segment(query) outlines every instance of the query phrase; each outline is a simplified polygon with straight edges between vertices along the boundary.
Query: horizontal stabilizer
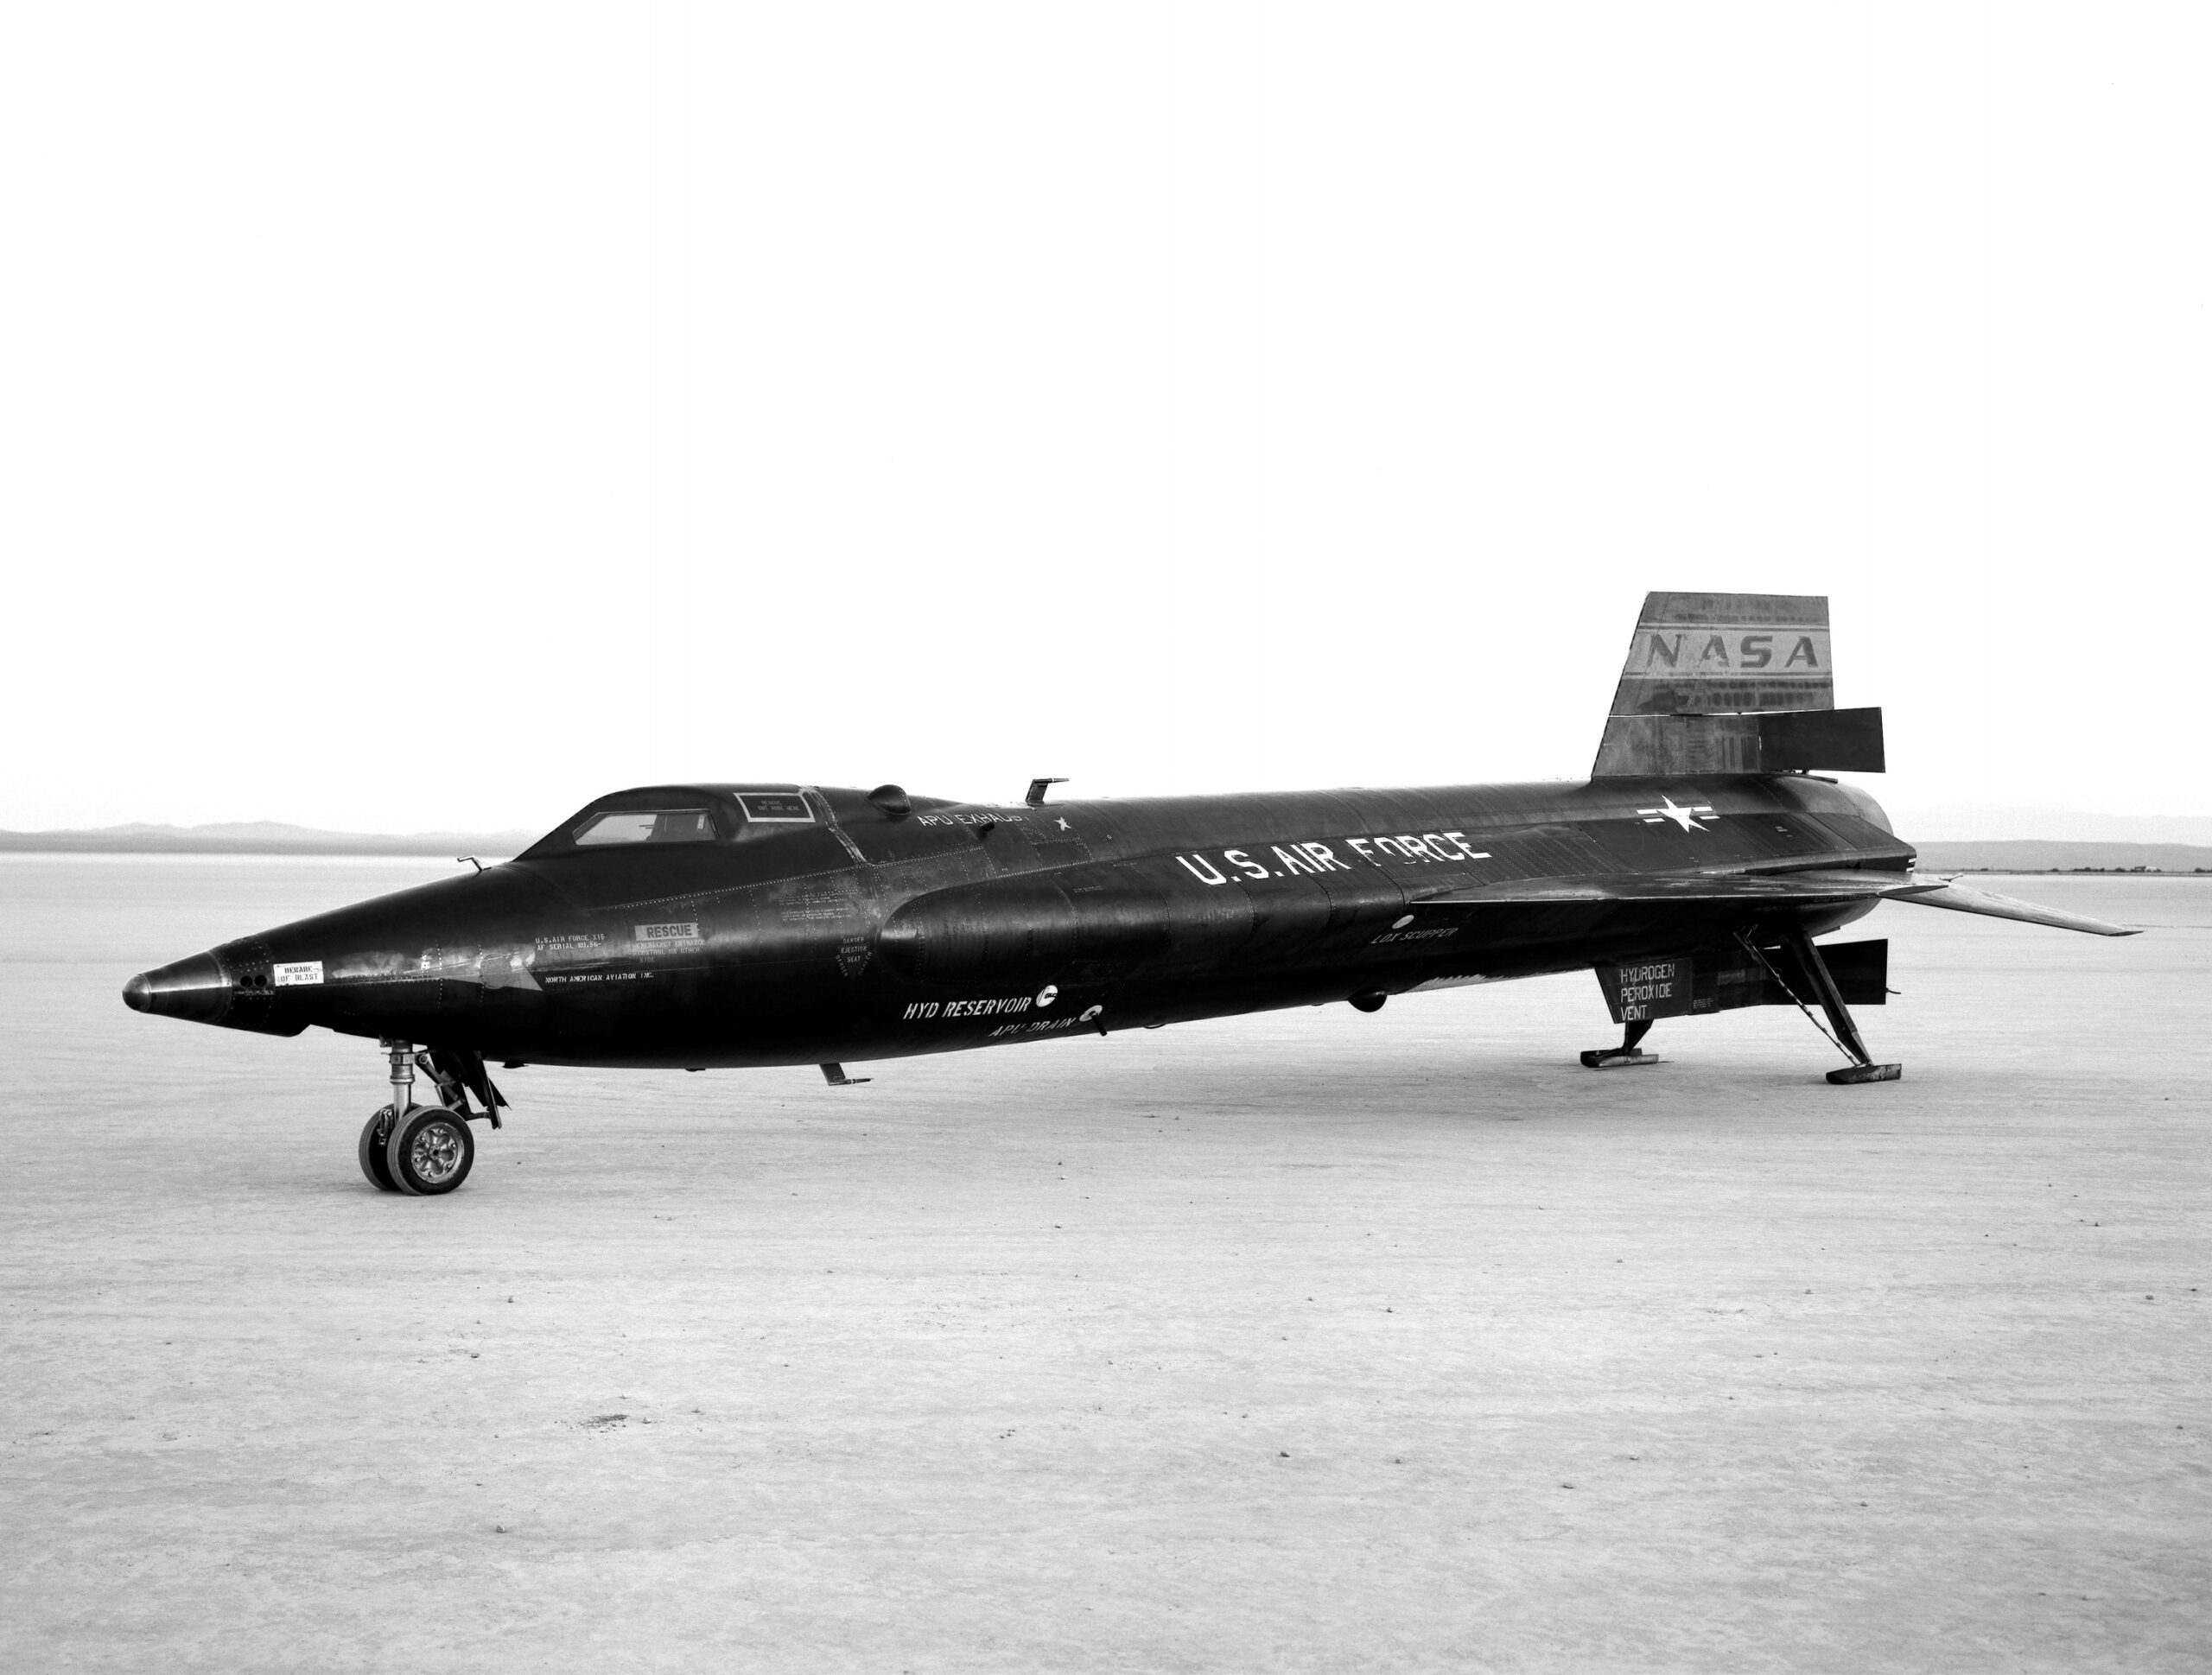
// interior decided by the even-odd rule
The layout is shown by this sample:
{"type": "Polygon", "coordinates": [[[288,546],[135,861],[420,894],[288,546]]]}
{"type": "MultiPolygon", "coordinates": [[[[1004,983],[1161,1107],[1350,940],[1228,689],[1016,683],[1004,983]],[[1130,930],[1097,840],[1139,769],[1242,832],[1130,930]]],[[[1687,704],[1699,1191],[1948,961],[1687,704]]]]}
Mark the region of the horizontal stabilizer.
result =
{"type": "Polygon", "coordinates": [[[2139,929],[2116,925],[2090,917],[2061,911],[1994,893],[1976,890],[1923,874],[1915,874],[1913,881],[1916,887],[1897,894],[1896,899],[2000,918],[2108,936],[2139,935],[2139,929]]]}
{"type": "Polygon", "coordinates": [[[1415,910],[1443,910],[1493,905],[1541,905],[1609,902],[1668,902],[1813,906],[1881,898],[1912,886],[1911,876],[1904,873],[1840,869],[1764,874],[1678,875],[1634,874],[1516,880],[1459,889],[1413,899],[1408,904],[1415,910]]]}
{"type": "Polygon", "coordinates": [[[1827,869],[1771,873],[1702,875],[1632,874],[1513,880],[1440,892],[1409,901],[1413,909],[1440,911],[1509,905],[1529,906],[1606,903],[1678,903],[1806,908],[1872,900],[1895,899],[2113,937],[2138,934],[2134,929],[1965,887],[1932,875],[1851,869],[1827,869]]]}

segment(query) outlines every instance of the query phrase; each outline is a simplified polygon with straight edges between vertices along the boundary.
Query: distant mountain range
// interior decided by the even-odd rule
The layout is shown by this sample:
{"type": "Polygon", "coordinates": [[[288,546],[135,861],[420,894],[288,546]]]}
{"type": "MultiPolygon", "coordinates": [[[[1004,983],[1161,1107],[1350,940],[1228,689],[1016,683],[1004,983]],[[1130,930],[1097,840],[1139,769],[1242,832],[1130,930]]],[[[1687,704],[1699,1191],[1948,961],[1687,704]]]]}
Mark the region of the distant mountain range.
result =
{"type": "Polygon", "coordinates": [[[1927,871],[2056,872],[2088,871],[2108,872],[2143,871],[2174,873],[2212,873],[2212,847],[2177,844],[2015,840],[1980,842],[1918,842],[1919,867],[1927,871]]]}
{"type": "Polygon", "coordinates": [[[136,823],[86,830],[0,831],[0,852],[382,855],[503,858],[513,855],[533,842],[539,834],[517,831],[487,834],[434,832],[400,835],[330,832],[276,822],[215,823],[189,827],[136,823]]]}
{"type": "MultiPolygon", "coordinates": [[[[0,852],[200,853],[506,858],[528,847],[539,834],[523,831],[474,834],[436,832],[401,835],[333,833],[272,821],[181,827],[135,822],[96,829],[28,832],[0,831],[0,852]]],[[[2177,841],[2010,840],[1919,841],[1921,866],[1934,871],[1982,870],[2001,872],[2136,871],[2212,874],[2212,847],[2177,841]]],[[[1900,819],[1898,828],[1912,840],[1916,828],[1900,819]]]]}
{"type": "Polygon", "coordinates": [[[1896,831],[1919,844],[2035,841],[2047,841],[2212,846],[2212,815],[2124,815],[2025,806],[1958,805],[1924,808],[1888,807],[1896,831]]]}

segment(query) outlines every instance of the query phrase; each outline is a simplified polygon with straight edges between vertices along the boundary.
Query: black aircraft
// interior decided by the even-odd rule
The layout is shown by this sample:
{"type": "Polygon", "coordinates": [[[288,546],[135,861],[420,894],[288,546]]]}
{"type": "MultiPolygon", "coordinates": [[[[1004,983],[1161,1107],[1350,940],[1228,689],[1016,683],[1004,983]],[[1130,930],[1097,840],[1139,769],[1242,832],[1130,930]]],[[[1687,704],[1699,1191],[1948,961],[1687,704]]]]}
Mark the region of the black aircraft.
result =
{"type": "Polygon", "coordinates": [[[838,1086],[846,1063],[1338,1001],[1371,1012],[1395,993],[1593,968],[1624,1041],[1580,1056],[1595,1070],[1656,1063],[1639,1045],[1656,1018],[1767,1004],[1817,1011],[1848,1063],[1827,1074],[1839,1084],[1896,1080],[1901,1067],[1872,1061],[1848,1008],[1885,998],[1886,942],[1814,942],[1889,898],[2116,936],[2131,931],[1924,876],[1872,797],[1813,771],[1881,771],[1881,711],[1834,709],[1825,598],[1656,592],[1647,600],[1588,781],[1048,803],[1044,777],[1014,807],[786,784],[652,785],[600,797],[512,861],[263,931],[131,979],[124,997],[134,1010],[280,1036],[317,1025],[383,1043],[391,1096],[361,1131],[360,1166],[379,1189],[431,1196],[457,1188],[473,1164],[472,1119],[499,1126],[502,1099],[486,1063],[703,1068],[816,1064],[838,1086]],[[412,1098],[418,1069],[436,1097],[412,1098]]]}

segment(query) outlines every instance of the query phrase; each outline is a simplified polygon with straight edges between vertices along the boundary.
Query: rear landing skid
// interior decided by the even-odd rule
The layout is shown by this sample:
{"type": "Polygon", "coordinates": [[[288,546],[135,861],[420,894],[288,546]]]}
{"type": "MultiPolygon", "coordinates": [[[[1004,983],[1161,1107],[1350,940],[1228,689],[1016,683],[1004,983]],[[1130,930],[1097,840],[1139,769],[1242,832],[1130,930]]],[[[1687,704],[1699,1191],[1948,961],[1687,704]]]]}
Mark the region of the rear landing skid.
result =
{"type": "Polygon", "coordinates": [[[1586,1050],[1579,1055],[1580,1062],[1586,1068],[1598,1070],[1655,1065],[1663,1062],[1661,1055],[1616,1048],[1612,1049],[1586,1050]]]}
{"type": "Polygon", "coordinates": [[[1662,1062],[1661,1056],[1639,1050],[1639,1044],[1652,1026],[1652,1019],[1632,1020],[1625,1025],[1624,1041],[1619,1047],[1586,1050],[1580,1054],[1580,1062],[1586,1068],[1600,1070],[1657,1064],[1662,1062]]]}
{"type": "MultiPolygon", "coordinates": [[[[1901,1080],[1902,1066],[1899,1063],[1874,1063],[1838,987],[1820,951],[1801,923],[1792,921],[1783,928],[1783,936],[1810,975],[1819,1002],[1828,1020],[1830,1039],[1853,1061],[1850,1065],[1826,1072],[1826,1080],[1832,1084],[1848,1085],[1901,1080]]],[[[1810,1019],[1813,1013],[1747,936],[1738,935],[1739,942],[1761,962],[1810,1019]]]]}
{"type": "MultiPolygon", "coordinates": [[[[1737,941],[1771,981],[1852,1063],[1825,1074],[1831,1084],[1851,1085],[1901,1080],[1902,1064],[1873,1062],[1825,959],[1802,924],[1792,920],[1766,936],[1770,944],[1777,934],[1794,955],[1827,1019],[1826,1025],[1751,934],[1738,931],[1737,941]]],[[[1583,1051],[1579,1056],[1582,1066],[1597,1071],[1661,1063],[1660,1055],[1642,1051],[1639,1045],[1652,1026],[1651,1018],[1637,1018],[1625,1021],[1624,1040],[1618,1046],[1583,1051]]],[[[1617,1018],[1628,1008],[1623,1005],[1614,1007],[1617,1018]]]]}
{"type": "Polygon", "coordinates": [[[1841,1085],[1901,1080],[1902,1066],[1900,1063],[1868,1063],[1845,1067],[1827,1072],[1825,1078],[1831,1083],[1841,1085]]]}

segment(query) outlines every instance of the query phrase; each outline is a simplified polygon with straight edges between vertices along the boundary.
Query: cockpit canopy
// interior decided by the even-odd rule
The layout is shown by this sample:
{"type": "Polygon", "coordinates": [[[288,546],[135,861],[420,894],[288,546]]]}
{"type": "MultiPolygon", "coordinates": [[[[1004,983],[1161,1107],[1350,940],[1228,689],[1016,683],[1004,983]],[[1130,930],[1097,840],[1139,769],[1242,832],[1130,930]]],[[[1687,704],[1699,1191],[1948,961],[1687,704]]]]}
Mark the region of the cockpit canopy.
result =
{"type": "Polygon", "coordinates": [[[592,815],[573,830],[572,841],[579,848],[613,844],[714,841],[718,836],[711,810],[702,807],[633,810],[611,809],[592,815]]]}
{"type": "Polygon", "coordinates": [[[797,785],[740,785],[703,784],[634,788],[599,797],[524,851],[522,860],[576,853],[620,852],[671,845],[725,842],[771,832],[791,830],[818,823],[817,810],[805,792],[797,785]]]}

